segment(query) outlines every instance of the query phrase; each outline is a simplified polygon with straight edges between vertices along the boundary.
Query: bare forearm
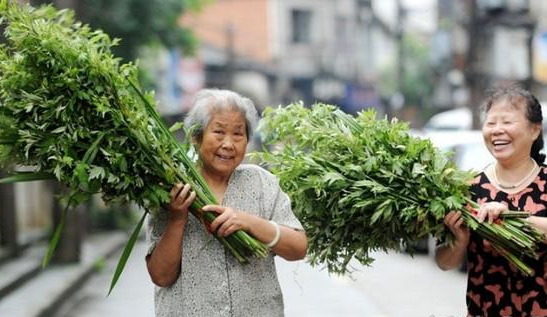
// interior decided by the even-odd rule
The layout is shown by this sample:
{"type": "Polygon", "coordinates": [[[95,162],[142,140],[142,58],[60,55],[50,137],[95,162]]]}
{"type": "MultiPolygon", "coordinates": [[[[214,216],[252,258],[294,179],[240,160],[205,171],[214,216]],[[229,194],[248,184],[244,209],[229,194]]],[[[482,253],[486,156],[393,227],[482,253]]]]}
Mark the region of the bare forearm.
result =
{"type": "MultiPolygon", "coordinates": [[[[279,225],[280,233],[280,237],[277,243],[272,248],[273,252],[287,260],[292,261],[301,259],[305,257],[307,250],[307,238],[304,232],[287,227],[279,225]]],[[[249,233],[251,234],[260,241],[264,243],[269,243],[275,238],[276,234],[275,226],[267,220],[250,215],[250,220],[249,233]]]]}
{"type": "Polygon", "coordinates": [[[164,287],[172,285],[180,273],[180,268],[182,252],[182,239],[184,231],[184,225],[176,222],[169,222],[163,235],[152,253],[147,259],[147,267],[152,280],[158,286],[164,287]]]}
{"type": "Polygon", "coordinates": [[[451,270],[459,267],[463,261],[466,251],[467,246],[456,243],[452,246],[446,245],[442,245],[437,247],[435,257],[437,265],[443,270],[451,270]]]}
{"type": "MultiPolygon", "coordinates": [[[[532,216],[528,218],[528,222],[534,227],[540,231],[545,235],[547,236],[547,218],[543,217],[532,216]]],[[[547,238],[543,241],[547,243],[547,238]]]]}

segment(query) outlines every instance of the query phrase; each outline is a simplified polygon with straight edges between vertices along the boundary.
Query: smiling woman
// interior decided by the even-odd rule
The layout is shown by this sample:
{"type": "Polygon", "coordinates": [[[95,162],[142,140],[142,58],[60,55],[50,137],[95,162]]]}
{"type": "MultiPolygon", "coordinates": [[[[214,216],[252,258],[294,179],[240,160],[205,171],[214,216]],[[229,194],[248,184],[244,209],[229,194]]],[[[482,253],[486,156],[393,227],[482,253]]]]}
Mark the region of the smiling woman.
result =
{"type": "Polygon", "coordinates": [[[251,101],[231,91],[206,89],[196,95],[192,109],[185,120],[186,126],[193,127],[191,135],[199,156],[198,169],[220,205],[206,205],[202,210],[215,212],[219,215],[211,224],[209,229],[223,238],[239,230],[245,231],[268,246],[272,251],[266,259],[250,259],[250,264],[242,266],[202,230],[199,219],[188,217],[188,209],[195,197],[188,185],[176,184],[172,190],[169,211],[149,219],[147,234],[149,241],[149,250],[146,259],[149,273],[154,283],[158,286],[155,294],[156,316],[283,316],[283,302],[273,259],[274,254],[289,260],[298,260],[305,256],[307,249],[307,238],[300,223],[293,214],[288,196],[280,189],[277,178],[258,166],[242,164],[248,142],[256,125],[257,113],[251,101]]]}
{"type": "MultiPolygon", "coordinates": [[[[540,153],[543,147],[542,123],[543,119],[540,103],[531,93],[517,86],[497,88],[485,101],[485,119],[482,131],[485,145],[495,159],[495,163],[489,165],[476,177],[471,185],[472,199],[481,205],[477,216],[479,220],[498,221],[501,212],[508,210],[522,210],[529,213],[528,222],[544,233],[547,233],[547,200],[545,194],[545,185],[547,181],[547,168],[544,164],[545,155],[540,153]]],[[[441,245],[437,250],[436,258],[439,266],[444,269],[450,269],[459,266],[466,253],[468,258],[468,282],[467,297],[468,315],[473,316],[547,316],[547,294],[543,285],[547,285],[547,248],[545,244],[538,246],[537,259],[530,263],[534,273],[530,276],[525,275],[515,269],[490,242],[464,226],[460,213],[450,212],[445,218],[445,223],[455,235],[456,240],[453,246],[441,245]]]]}

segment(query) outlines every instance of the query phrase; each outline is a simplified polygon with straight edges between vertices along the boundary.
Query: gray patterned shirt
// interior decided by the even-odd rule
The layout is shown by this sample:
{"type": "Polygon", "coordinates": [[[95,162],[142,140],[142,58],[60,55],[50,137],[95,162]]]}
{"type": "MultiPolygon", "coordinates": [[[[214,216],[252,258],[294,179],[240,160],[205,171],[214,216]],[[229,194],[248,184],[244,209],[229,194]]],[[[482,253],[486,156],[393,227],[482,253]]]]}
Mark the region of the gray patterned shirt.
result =
{"type": "MultiPolygon", "coordinates": [[[[155,286],[155,310],[158,317],[180,317],[184,316],[207,317],[219,316],[233,317],[258,316],[263,317],[284,316],[283,300],[275,269],[273,254],[264,259],[251,258],[249,264],[242,265],[215,239],[205,231],[202,223],[194,217],[190,216],[183,238],[183,256],[180,275],[172,286],[164,288],[155,286]]],[[[236,168],[230,178],[224,198],[223,205],[254,214],[265,219],[273,220],[279,224],[303,231],[301,224],[292,212],[289,197],[280,189],[276,177],[267,171],[255,165],[242,164],[236,168]]],[[[167,212],[160,212],[156,217],[149,217],[146,231],[149,245],[148,254],[151,254],[156,244],[160,239],[165,229],[167,221],[167,212]]]]}

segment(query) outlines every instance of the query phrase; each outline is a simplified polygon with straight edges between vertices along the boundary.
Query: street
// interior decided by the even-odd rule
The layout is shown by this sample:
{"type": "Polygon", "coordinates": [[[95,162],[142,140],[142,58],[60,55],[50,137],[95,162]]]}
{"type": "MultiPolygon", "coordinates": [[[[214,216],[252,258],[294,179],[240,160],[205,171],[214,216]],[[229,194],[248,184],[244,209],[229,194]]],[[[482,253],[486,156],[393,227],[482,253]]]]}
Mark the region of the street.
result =
{"type": "MultiPolygon", "coordinates": [[[[376,317],[443,317],[462,316],[465,312],[465,274],[458,272],[443,272],[438,269],[431,257],[420,255],[413,258],[404,254],[395,254],[375,253],[376,261],[372,267],[362,267],[354,265],[358,270],[349,277],[330,276],[319,268],[313,268],[303,261],[289,263],[279,259],[277,263],[280,283],[284,293],[286,317],[321,317],[334,316],[355,317],[359,316],[376,317]]],[[[154,316],[153,287],[149,279],[144,263],[145,242],[137,243],[124,272],[112,294],[106,297],[111,278],[118,258],[107,259],[102,270],[96,274],[59,310],[59,317],[154,316]]]]}

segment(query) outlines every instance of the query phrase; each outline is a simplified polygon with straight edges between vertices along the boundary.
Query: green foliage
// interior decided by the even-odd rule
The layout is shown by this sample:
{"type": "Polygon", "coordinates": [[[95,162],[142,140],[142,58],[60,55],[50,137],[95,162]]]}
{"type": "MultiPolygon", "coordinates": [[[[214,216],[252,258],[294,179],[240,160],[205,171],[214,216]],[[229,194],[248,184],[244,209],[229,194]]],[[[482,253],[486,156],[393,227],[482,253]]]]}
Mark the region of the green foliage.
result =
{"type": "MultiPolygon", "coordinates": [[[[431,68],[429,64],[429,52],[426,46],[422,44],[417,37],[407,33],[403,40],[404,49],[403,74],[401,91],[405,98],[405,104],[410,105],[424,106],[423,101],[432,94],[434,86],[433,77],[431,72],[431,68]]],[[[392,95],[398,91],[397,69],[396,64],[388,64],[380,72],[379,81],[379,85],[381,93],[386,96],[392,95]]]]}
{"type": "MultiPolygon", "coordinates": [[[[197,195],[191,211],[206,223],[212,222],[217,215],[210,212],[202,214],[201,207],[217,202],[192,161],[186,155],[185,147],[179,144],[160,118],[156,110],[153,95],[142,93],[137,84],[137,67],[131,63],[121,64],[119,58],[112,57],[111,48],[117,42],[101,31],[75,21],[72,11],[63,10],[59,11],[50,6],[35,8],[10,4],[3,0],[0,4],[0,11],[5,27],[6,44],[0,47],[0,121],[10,125],[0,125],[0,166],[9,167],[14,164],[36,167],[36,178],[55,178],[68,188],[69,206],[88,200],[94,193],[100,193],[105,203],[134,201],[148,212],[155,211],[169,202],[168,191],[175,182],[189,183],[197,195]]],[[[249,254],[264,256],[269,252],[265,246],[241,230],[226,238],[216,237],[244,264],[249,254]]],[[[60,232],[58,227],[44,262],[50,257],[60,232]]],[[[30,176],[21,174],[9,181],[30,180],[30,176]]],[[[121,271],[118,267],[115,280],[121,271]]],[[[129,256],[130,248],[123,255],[129,256]]],[[[127,261],[123,256],[119,263],[127,261]]]]}
{"type": "Polygon", "coordinates": [[[399,249],[431,234],[440,239],[450,241],[452,237],[443,224],[444,215],[452,210],[461,210],[469,226],[505,249],[534,256],[535,243],[543,239],[540,235],[525,228],[524,233],[532,232],[532,237],[520,233],[505,235],[513,229],[511,222],[522,224],[522,219],[507,219],[503,226],[488,224],[478,224],[466,206],[477,206],[469,200],[469,189],[468,182],[472,177],[471,173],[458,171],[449,158],[433,146],[430,141],[409,136],[407,124],[395,121],[377,120],[374,111],[361,112],[356,118],[344,113],[333,106],[318,104],[309,109],[299,104],[293,104],[284,108],[266,110],[260,128],[267,144],[283,144],[260,154],[274,174],[278,176],[282,187],[292,199],[294,211],[305,227],[309,241],[309,256],[312,264],[326,263],[329,272],[342,273],[347,271],[348,264],[353,257],[366,266],[373,261],[370,251],[377,250],[399,249]],[[522,247],[511,240],[524,241],[522,247]]]}
{"type": "MultiPolygon", "coordinates": [[[[77,18],[92,27],[101,29],[111,37],[123,39],[120,44],[113,49],[114,54],[121,57],[126,61],[134,60],[138,56],[138,52],[141,47],[149,44],[158,43],[166,47],[180,48],[187,54],[193,54],[196,47],[197,41],[190,29],[180,26],[179,19],[184,12],[200,10],[209,0],[118,0],[114,1],[106,0],[82,0],[77,3],[76,13],[77,18]]],[[[32,1],[38,4],[51,1],[32,1]]]]}

